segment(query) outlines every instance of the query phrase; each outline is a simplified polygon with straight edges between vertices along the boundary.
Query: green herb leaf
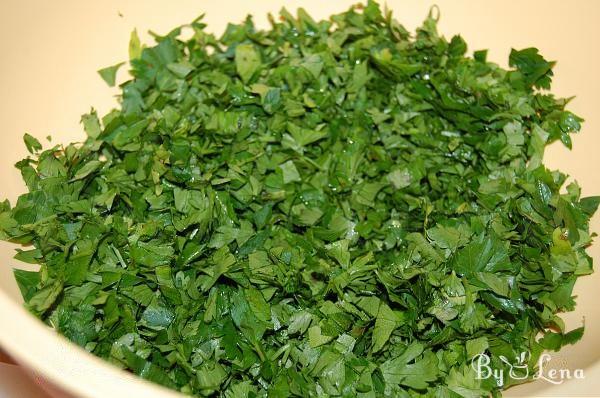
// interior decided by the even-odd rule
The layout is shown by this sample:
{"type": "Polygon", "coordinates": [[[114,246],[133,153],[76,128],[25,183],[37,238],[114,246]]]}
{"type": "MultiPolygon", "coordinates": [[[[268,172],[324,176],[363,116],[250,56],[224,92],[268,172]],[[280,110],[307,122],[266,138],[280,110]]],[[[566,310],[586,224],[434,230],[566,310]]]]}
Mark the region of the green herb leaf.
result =
{"type": "Polygon", "coordinates": [[[135,29],[131,32],[128,50],[129,54],[129,60],[133,60],[137,59],[141,57],[143,47],[142,46],[136,29],[135,29]]]}
{"type": "Polygon", "coordinates": [[[116,75],[119,68],[123,65],[124,65],[124,62],[121,62],[111,66],[98,70],[98,72],[102,79],[106,82],[108,86],[113,87],[115,86],[116,80],[116,75]]]}
{"type": "Polygon", "coordinates": [[[28,151],[32,154],[41,150],[42,146],[38,140],[34,137],[26,133],[23,137],[24,142],[28,151]]]}

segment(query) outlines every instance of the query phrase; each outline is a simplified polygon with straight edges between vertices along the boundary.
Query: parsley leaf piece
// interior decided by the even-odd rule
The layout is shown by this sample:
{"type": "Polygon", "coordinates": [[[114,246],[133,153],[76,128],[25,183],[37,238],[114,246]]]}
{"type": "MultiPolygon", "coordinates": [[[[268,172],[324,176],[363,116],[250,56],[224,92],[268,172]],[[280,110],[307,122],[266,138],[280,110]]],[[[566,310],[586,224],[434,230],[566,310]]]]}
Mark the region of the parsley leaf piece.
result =
{"type": "Polygon", "coordinates": [[[122,65],[124,65],[124,62],[121,62],[114,65],[107,67],[98,70],[98,73],[101,77],[107,84],[110,87],[114,87],[116,82],[116,76],[117,72],[122,65]]]}

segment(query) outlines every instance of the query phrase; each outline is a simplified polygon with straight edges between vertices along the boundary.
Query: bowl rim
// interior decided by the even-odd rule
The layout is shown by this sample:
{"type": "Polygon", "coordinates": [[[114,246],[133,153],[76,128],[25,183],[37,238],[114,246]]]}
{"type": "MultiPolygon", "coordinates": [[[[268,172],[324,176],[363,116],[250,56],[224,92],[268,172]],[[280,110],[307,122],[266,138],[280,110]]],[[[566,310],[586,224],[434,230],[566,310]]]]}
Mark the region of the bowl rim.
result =
{"type": "Polygon", "coordinates": [[[41,377],[51,384],[77,397],[88,398],[129,398],[133,397],[156,398],[182,398],[182,394],[146,380],[138,376],[121,369],[86,351],[57,333],[30,314],[7,295],[4,291],[0,290],[0,324],[2,328],[0,335],[0,345],[17,363],[25,366],[30,374],[41,377]]]}

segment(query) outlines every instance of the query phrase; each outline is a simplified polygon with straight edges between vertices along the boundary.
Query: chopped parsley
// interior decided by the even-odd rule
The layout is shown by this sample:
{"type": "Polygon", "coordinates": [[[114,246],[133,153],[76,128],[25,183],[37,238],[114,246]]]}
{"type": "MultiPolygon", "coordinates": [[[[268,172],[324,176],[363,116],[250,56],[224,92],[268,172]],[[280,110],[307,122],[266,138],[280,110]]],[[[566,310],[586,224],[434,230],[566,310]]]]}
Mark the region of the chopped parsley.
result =
{"type": "MultiPolygon", "coordinates": [[[[33,136],[24,137],[30,156],[16,164],[29,190],[12,207],[6,200],[0,204],[0,238],[31,247],[17,252],[16,259],[41,265],[40,272],[14,271],[28,309],[66,337],[92,353],[149,380],[194,396],[247,397],[461,397],[500,396],[502,389],[523,381],[510,379],[505,359],[529,352],[531,370],[544,350],[557,350],[580,339],[583,328],[567,331],[558,313],[574,310],[573,286],[579,276],[592,273],[592,260],[584,251],[593,239],[588,227],[600,197],[580,198],[580,188],[559,171],[547,170],[542,161],[545,146],[559,140],[569,147],[582,119],[565,109],[567,101],[549,94],[553,66],[533,48],[511,51],[508,71],[486,60],[485,50],[467,56],[467,43],[458,35],[448,40],[439,35],[431,15],[413,35],[372,1],[324,21],[315,21],[301,8],[294,17],[284,9],[268,30],[257,30],[249,17],[240,25],[230,24],[220,39],[206,31],[201,18],[156,39],[156,45],[144,47],[134,31],[129,48],[131,80],[121,84],[120,107],[101,117],[94,111],[82,116],[86,142],[44,149],[33,136]],[[482,352],[490,356],[492,367],[506,370],[502,386],[492,378],[478,381],[470,360],[482,352]],[[182,30],[194,32],[184,40],[182,30]]],[[[99,72],[108,85],[115,85],[118,63],[99,72]]]]}

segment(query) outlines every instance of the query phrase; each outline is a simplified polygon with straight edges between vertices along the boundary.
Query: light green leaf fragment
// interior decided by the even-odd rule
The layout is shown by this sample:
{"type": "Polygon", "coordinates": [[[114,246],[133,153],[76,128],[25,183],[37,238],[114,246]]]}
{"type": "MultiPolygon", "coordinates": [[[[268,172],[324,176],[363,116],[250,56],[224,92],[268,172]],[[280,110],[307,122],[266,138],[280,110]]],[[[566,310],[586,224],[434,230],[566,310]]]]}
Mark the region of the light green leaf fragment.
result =
{"type": "Polygon", "coordinates": [[[261,59],[260,55],[252,44],[241,44],[236,47],[235,54],[235,63],[238,74],[244,83],[248,83],[255,73],[261,66],[261,59]]]}
{"type": "Polygon", "coordinates": [[[301,181],[300,175],[293,161],[290,160],[278,166],[283,174],[283,181],[285,185],[292,182],[301,181]]]}
{"type": "Polygon", "coordinates": [[[98,138],[102,131],[99,119],[98,118],[97,113],[93,108],[90,113],[82,115],[81,120],[82,125],[83,123],[84,130],[90,138],[98,138]]]}
{"type": "Polygon", "coordinates": [[[293,314],[290,318],[288,329],[288,334],[292,335],[298,333],[302,334],[306,332],[312,320],[312,315],[307,311],[302,310],[293,314]]]}
{"type": "Polygon", "coordinates": [[[63,284],[58,280],[48,284],[34,294],[32,296],[28,302],[27,305],[30,309],[36,312],[41,313],[47,310],[55,301],[61,292],[63,288],[63,284]]]}
{"type": "Polygon", "coordinates": [[[201,390],[208,392],[217,390],[221,384],[225,380],[227,376],[227,372],[223,366],[217,362],[210,361],[210,362],[205,363],[200,367],[196,373],[196,375],[198,386],[201,390]]]}
{"type": "Polygon", "coordinates": [[[368,80],[368,73],[367,62],[361,62],[360,64],[356,65],[353,72],[352,79],[348,87],[348,92],[353,93],[357,92],[363,87],[364,87],[368,80]]]}
{"type": "Polygon", "coordinates": [[[172,73],[178,77],[183,79],[184,78],[195,69],[194,65],[193,65],[188,61],[183,60],[177,63],[171,63],[167,65],[167,69],[169,69],[172,73]]]}
{"type": "Polygon", "coordinates": [[[34,137],[27,133],[26,132],[23,137],[24,142],[28,151],[32,154],[42,149],[42,146],[38,140],[34,137]]]}
{"type": "Polygon", "coordinates": [[[428,384],[436,379],[439,373],[437,356],[430,351],[426,351],[423,355],[424,345],[418,342],[414,342],[408,346],[404,352],[399,356],[383,363],[380,367],[385,381],[390,384],[397,385],[401,385],[417,389],[422,389],[426,388],[428,384]]]}
{"type": "Polygon", "coordinates": [[[245,398],[255,396],[257,396],[257,392],[256,387],[252,385],[251,381],[244,381],[231,385],[225,392],[225,398],[245,398]]]}
{"type": "Polygon", "coordinates": [[[387,179],[392,185],[396,189],[401,189],[406,187],[410,185],[412,180],[410,172],[406,169],[396,169],[387,174],[387,179]]]}
{"type": "Polygon", "coordinates": [[[365,206],[374,207],[375,205],[375,199],[378,193],[386,184],[378,182],[374,182],[372,183],[364,183],[358,186],[354,192],[354,197],[357,203],[365,206]]]}
{"type": "Polygon", "coordinates": [[[316,325],[309,328],[308,331],[309,345],[313,348],[321,346],[327,343],[334,338],[331,336],[323,335],[322,333],[321,326],[316,325]]]}
{"type": "Polygon", "coordinates": [[[344,239],[339,241],[334,242],[326,246],[327,252],[329,255],[336,259],[336,260],[342,267],[346,268],[350,265],[350,260],[349,241],[344,239]]]}
{"type": "Polygon", "coordinates": [[[103,165],[103,162],[98,160],[93,160],[88,162],[85,165],[77,171],[72,180],[74,181],[82,179],[86,177],[97,170],[98,169],[103,165]]]}
{"type": "Polygon", "coordinates": [[[306,56],[301,65],[301,66],[307,69],[315,79],[318,79],[320,75],[324,65],[322,60],[320,56],[316,54],[306,56]]]}
{"type": "Polygon", "coordinates": [[[389,306],[382,301],[379,306],[379,307],[372,338],[373,352],[377,352],[381,350],[389,339],[393,331],[398,326],[397,316],[389,306]]]}
{"type": "Polygon", "coordinates": [[[489,347],[488,339],[484,336],[466,341],[466,347],[467,357],[470,359],[476,356],[476,355],[484,353],[489,347]]]}
{"type": "Polygon", "coordinates": [[[136,29],[135,29],[131,32],[128,50],[129,54],[129,60],[133,60],[137,59],[141,57],[143,47],[142,46],[136,29]]]}
{"type": "Polygon", "coordinates": [[[378,297],[372,296],[367,296],[365,297],[361,297],[357,304],[357,305],[371,317],[376,317],[378,314],[381,301],[378,297]]]}
{"type": "Polygon", "coordinates": [[[108,86],[113,87],[115,86],[116,80],[116,76],[117,72],[122,65],[124,65],[124,62],[121,62],[114,65],[107,67],[98,70],[98,73],[101,77],[107,84],[108,86]]]}
{"type": "Polygon", "coordinates": [[[328,135],[327,131],[324,128],[323,130],[309,129],[302,128],[293,123],[289,122],[287,124],[287,129],[294,141],[299,145],[303,147],[318,141],[324,138],[328,135]]]}

